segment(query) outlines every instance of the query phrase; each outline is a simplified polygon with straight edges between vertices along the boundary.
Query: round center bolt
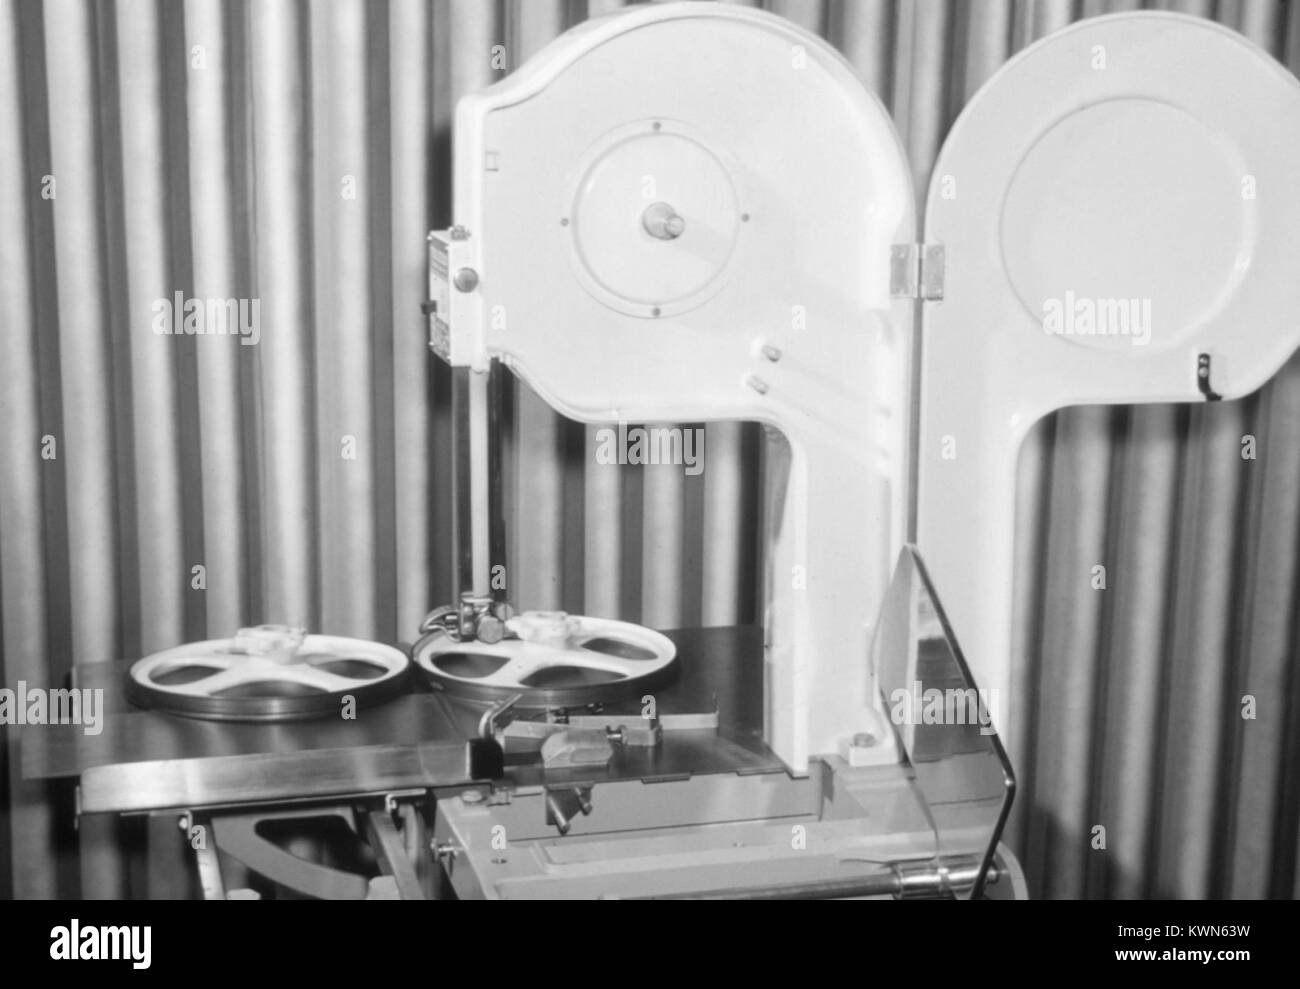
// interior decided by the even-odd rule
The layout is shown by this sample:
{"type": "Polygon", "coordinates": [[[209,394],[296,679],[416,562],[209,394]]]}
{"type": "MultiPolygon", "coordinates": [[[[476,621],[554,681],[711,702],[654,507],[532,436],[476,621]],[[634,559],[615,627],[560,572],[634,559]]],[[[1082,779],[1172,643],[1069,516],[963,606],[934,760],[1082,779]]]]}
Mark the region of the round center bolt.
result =
{"type": "Polygon", "coordinates": [[[681,216],[677,214],[673,207],[663,202],[657,202],[647,207],[642,216],[642,224],[644,228],[651,236],[663,240],[673,240],[680,236],[685,231],[685,222],[681,216]]]}

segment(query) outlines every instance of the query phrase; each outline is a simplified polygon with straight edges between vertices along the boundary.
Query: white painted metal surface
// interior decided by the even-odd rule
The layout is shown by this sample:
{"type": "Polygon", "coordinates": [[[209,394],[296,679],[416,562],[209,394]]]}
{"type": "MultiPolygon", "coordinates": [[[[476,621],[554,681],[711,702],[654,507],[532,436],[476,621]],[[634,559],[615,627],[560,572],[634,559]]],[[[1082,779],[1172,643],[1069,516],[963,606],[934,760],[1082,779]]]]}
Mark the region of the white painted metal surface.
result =
{"type": "Polygon", "coordinates": [[[883,738],[866,659],[871,629],[903,533],[912,302],[889,299],[890,246],[913,240],[912,191],[903,154],[888,115],[832,48],[782,19],[748,9],[687,3],[655,5],[588,22],[549,46],[502,83],[460,102],[457,115],[455,219],[469,234],[449,246],[451,272],[472,268],[479,278],[471,290],[452,293],[451,362],[483,370],[493,355],[505,361],[554,407],[575,419],[597,422],[756,420],[771,426],[767,600],[767,738],[792,768],[802,772],[810,755],[839,751],[859,732],[883,738]]]}
{"type": "MultiPolygon", "coordinates": [[[[1209,355],[1208,389],[1229,399],[1259,388],[1300,345],[1300,183],[1300,83],[1241,35],[1207,21],[1172,14],[1140,13],[1087,20],[1047,38],[1008,63],[973,100],[952,130],[934,171],[926,214],[926,240],[946,247],[947,270],[944,301],[926,304],[923,320],[918,510],[919,545],[977,681],[1010,697],[1010,645],[1015,475],[1021,441],[1041,416],[1070,404],[1205,401],[1197,362],[1209,355]]],[[[1090,568],[1077,576],[1084,586],[1098,577],[1090,568]]],[[[1002,706],[1004,722],[1020,713],[1002,706]]]]}
{"type": "MultiPolygon", "coordinates": [[[[479,369],[500,356],[558,410],[584,421],[758,420],[769,425],[768,740],[796,770],[862,731],[877,732],[865,659],[872,623],[906,523],[911,302],[889,300],[889,246],[913,241],[909,178],[891,121],[830,48],[786,23],[755,11],[670,3],[591,22],[560,39],[504,82],[462,102],[458,110],[456,217],[470,235],[452,244],[452,269],[474,269],[475,288],[452,297],[452,361],[479,369]]],[[[1247,394],[1273,374],[1300,341],[1300,282],[1289,269],[1300,241],[1300,196],[1288,170],[1300,154],[1300,84],[1240,35],[1195,18],[1143,12],[1089,20],[1029,48],[992,79],[955,126],[932,177],[925,240],[946,254],[943,299],[925,302],[917,508],[919,544],[978,681],[1009,696],[1014,469],[1021,439],[1041,415],[1069,404],[1200,399],[1247,394]]]]}

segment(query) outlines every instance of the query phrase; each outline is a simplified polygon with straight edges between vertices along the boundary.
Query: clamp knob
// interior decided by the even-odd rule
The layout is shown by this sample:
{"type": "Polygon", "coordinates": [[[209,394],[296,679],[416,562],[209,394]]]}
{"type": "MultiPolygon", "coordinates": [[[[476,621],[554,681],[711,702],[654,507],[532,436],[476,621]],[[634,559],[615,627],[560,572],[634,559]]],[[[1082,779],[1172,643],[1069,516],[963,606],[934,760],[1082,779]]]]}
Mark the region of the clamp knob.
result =
{"type": "Polygon", "coordinates": [[[652,236],[662,240],[674,240],[684,232],[685,226],[684,220],[669,204],[662,202],[657,202],[647,207],[642,216],[642,224],[645,230],[652,236]]]}

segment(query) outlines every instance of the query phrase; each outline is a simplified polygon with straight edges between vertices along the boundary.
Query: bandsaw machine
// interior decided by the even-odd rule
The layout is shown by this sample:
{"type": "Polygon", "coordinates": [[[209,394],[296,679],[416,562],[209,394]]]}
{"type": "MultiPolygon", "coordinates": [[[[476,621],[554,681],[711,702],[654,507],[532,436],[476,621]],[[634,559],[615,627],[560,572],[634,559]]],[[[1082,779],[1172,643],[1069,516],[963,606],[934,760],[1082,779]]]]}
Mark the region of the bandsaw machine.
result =
{"type": "Polygon", "coordinates": [[[1015,784],[998,732],[1017,719],[1009,648],[1015,468],[1020,443],[1043,414],[1071,404],[1230,399],[1260,387],[1300,345],[1300,281],[1293,270],[1300,242],[1300,83],[1247,40],[1213,23],[1172,14],[1125,14],[1082,21],[1020,52],[972,99],[941,149],[920,221],[908,162],[891,116],[831,46],[781,18],[757,10],[709,3],[661,3],[592,19],[560,37],[502,81],[461,101],[455,114],[454,226],[429,236],[429,348],[452,367],[457,599],[432,611],[403,647],[266,624],[125,663],[78,667],[76,686],[104,688],[110,710],[101,736],[54,728],[24,737],[26,775],[78,779],[78,813],[178,822],[203,895],[377,898],[1021,897],[1025,887],[1015,856],[999,842],[1015,784]],[[498,391],[512,373],[562,415],[587,423],[758,422],[764,427],[762,627],[654,630],[612,618],[535,610],[492,579],[505,557],[498,391]],[[303,840],[302,827],[325,820],[334,839],[303,840]]]}

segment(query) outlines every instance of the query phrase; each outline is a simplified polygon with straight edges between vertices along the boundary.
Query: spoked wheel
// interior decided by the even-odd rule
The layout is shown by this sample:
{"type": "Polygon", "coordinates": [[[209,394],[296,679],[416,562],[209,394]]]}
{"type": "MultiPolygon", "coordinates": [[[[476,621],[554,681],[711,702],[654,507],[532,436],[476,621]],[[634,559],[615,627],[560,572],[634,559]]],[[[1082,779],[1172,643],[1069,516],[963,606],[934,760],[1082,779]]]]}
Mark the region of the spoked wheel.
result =
{"type": "Polygon", "coordinates": [[[632,623],[553,612],[528,612],[510,619],[505,626],[515,636],[490,645],[475,640],[459,642],[443,629],[436,629],[417,642],[413,657],[431,685],[454,696],[472,700],[494,701],[518,694],[518,707],[567,707],[636,698],[669,682],[675,674],[675,645],[661,633],[632,623]]]}
{"type": "Polygon", "coordinates": [[[311,634],[283,626],[262,626],[242,630],[233,638],[191,643],[147,656],[130,666],[126,695],[136,705],[191,717],[225,721],[287,721],[341,714],[343,701],[350,696],[358,707],[388,699],[404,690],[408,684],[409,659],[399,650],[366,640],[311,634]]]}

